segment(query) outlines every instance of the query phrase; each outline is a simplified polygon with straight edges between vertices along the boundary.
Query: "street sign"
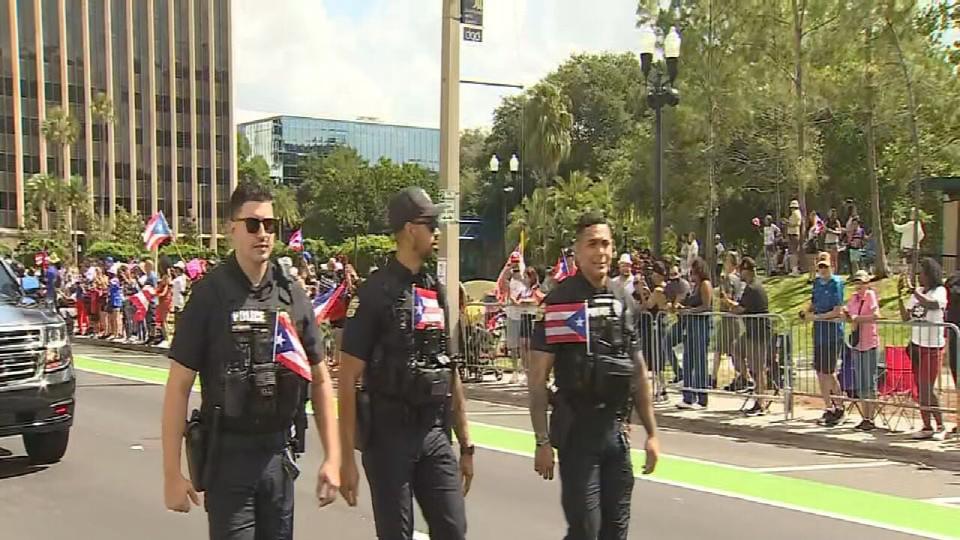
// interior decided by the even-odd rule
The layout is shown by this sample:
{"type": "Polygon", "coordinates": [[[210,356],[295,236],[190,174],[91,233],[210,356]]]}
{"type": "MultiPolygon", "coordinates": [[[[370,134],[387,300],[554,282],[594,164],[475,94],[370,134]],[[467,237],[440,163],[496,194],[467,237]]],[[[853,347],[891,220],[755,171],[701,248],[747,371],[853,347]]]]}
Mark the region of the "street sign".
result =
{"type": "Polygon", "coordinates": [[[463,40],[469,42],[475,42],[479,43],[483,41],[482,36],[482,28],[465,26],[463,28],[463,40]]]}
{"type": "Polygon", "coordinates": [[[439,283],[445,283],[446,279],[447,271],[447,259],[443,257],[438,257],[437,262],[437,275],[439,283]]]}
{"type": "Polygon", "coordinates": [[[461,0],[461,23],[467,25],[479,27],[483,26],[483,0],[461,0]]]}
{"type": "Polygon", "coordinates": [[[459,214],[458,201],[459,203],[459,192],[451,190],[444,190],[441,195],[441,200],[438,204],[441,210],[438,220],[441,225],[445,225],[458,222],[459,214]]]}

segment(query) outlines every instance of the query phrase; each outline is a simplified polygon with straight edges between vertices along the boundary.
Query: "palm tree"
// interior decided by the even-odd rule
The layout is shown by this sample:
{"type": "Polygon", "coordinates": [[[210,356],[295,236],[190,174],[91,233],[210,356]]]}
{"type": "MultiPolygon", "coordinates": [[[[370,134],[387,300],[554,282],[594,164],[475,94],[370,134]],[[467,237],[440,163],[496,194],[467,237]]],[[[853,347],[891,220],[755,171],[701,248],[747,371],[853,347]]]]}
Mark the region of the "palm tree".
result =
{"type": "Polygon", "coordinates": [[[107,140],[108,134],[107,126],[113,124],[115,117],[114,108],[111,100],[105,93],[101,92],[95,96],[91,105],[91,112],[100,134],[99,138],[101,142],[101,168],[102,204],[100,210],[102,216],[106,216],[107,212],[108,189],[107,168],[109,156],[108,148],[111,143],[107,140]]]}
{"type": "Polygon", "coordinates": [[[48,211],[52,211],[55,207],[60,181],[56,176],[47,174],[35,174],[26,182],[25,189],[26,198],[31,212],[35,213],[39,212],[41,221],[41,229],[48,230],[48,211]]]}
{"type": "Polygon", "coordinates": [[[291,227],[295,224],[300,222],[302,218],[299,208],[295,189],[285,185],[275,185],[272,189],[274,213],[276,218],[282,226],[291,227]]]}
{"type": "Polygon", "coordinates": [[[568,99],[554,84],[542,82],[532,88],[523,111],[522,126],[524,155],[528,163],[536,169],[539,180],[545,184],[549,182],[556,173],[561,163],[569,157],[571,149],[571,132],[573,124],[573,115],[569,112],[568,99]]]}
{"type": "Polygon", "coordinates": [[[82,179],[78,176],[73,176],[67,183],[59,183],[59,188],[57,196],[57,204],[68,209],[69,232],[73,250],[73,256],[76,257],[77,251],[77,221],[79,217],[89,214],[89,194],[82,179]]]}
{"type": "MultiPolygon", "coordinates": [[[[70,115],[69,111],[65,110],[60,107],[54,107],[49,110],[41,128],[42,134],[46,141],[57,146],[57,151],[55,154],[60,160],[63,148],[69,148],[77,139],[79,128],[77,120],[70,115]]],[[[70,178],[70,163],[67,161],[62,162],[63,178],[70,178]]]]}

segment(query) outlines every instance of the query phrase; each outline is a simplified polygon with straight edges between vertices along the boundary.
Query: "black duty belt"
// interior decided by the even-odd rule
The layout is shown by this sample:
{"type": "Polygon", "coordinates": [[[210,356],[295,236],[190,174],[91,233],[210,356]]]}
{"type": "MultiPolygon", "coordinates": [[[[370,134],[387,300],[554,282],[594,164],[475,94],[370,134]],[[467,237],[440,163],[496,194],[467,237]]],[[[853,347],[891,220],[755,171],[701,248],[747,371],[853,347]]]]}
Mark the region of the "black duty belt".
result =
{"type": "Polygon", "coordinates": [[[289,443],[289,434],[285,432],[257,433],[246,433],[230,432],[224,431],[220,437],[220,448],[225,452],[249,450],[274,450],[278,451],[287,447],[289,443]]]}

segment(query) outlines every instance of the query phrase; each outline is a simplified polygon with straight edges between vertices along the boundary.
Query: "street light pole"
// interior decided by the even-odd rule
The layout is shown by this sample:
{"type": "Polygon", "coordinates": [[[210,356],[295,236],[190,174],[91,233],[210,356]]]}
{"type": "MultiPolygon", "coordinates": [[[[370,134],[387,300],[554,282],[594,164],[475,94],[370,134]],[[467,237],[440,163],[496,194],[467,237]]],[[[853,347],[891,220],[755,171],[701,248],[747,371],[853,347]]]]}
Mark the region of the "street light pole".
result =
{"type": "Polygon", "coordinates": [[[679,93],[673,86],[678,70],[678,61],[680,49],[680,35],[673,27],[662,41],[662,48],[658,47],[658,34],[651,25],[644,25],[640,31],[640,51],[641,69],[647,84],[647,105],[654,110],[655,121],[654,188],[655,201],[654,216],[654,251],[657,258],[663,257],[663,197],[664,193],[663,176],[663,129],[662,110],[665,105],[676,106],[679,102],[679,93]],[[654,65],[656,69],[650,78],[654,65]]]}
{"type": "MultiPolygon", "coordinates": [[[[459,83],[460,79],[459,24],[460,13],[459,0],[442,0],[441,60],[440,163],[440,186],[448,194],[452,193],[459,197],[459,83]]],[[[442,226],[438,267],[440,271],[440,262],[444,263],[444,276],[438,276],[445,283],[447,304],[453,308],[448,310],[449,328],[457,328],[459,320],[459,310],[455,308],[459,303],[459,215],[455,215],[453,222],[442,226]]],[[[457,352],[458,344],[454,338],[450,342],[453,354],[457,352]]]]}

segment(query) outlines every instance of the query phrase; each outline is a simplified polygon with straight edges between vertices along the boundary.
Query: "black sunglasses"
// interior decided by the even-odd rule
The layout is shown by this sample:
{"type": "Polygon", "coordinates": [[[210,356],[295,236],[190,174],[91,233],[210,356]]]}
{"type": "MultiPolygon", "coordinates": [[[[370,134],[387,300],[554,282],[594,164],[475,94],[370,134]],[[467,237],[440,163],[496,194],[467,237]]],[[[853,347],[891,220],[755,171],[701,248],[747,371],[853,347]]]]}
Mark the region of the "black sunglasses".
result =
{"type": "Polygon", "coordinates": [[[265,234],[273,234],[276,232],[277,220],[273,218],[258,219],[258,218],[249,217],[247,218],[235,219],[234,222],[243,222],[245,225],[246,231],[251,234],[255,234],[259,232],[262,224],[265,234]]]}
{"type": "Polygon", "coordinates": [[[439,221],[435,218],[421,218],[423,219],[418,219],[411,221],[411,223],[421,225],[425,225],[432,230],[435,231],[439,229],[439,221]]]}

